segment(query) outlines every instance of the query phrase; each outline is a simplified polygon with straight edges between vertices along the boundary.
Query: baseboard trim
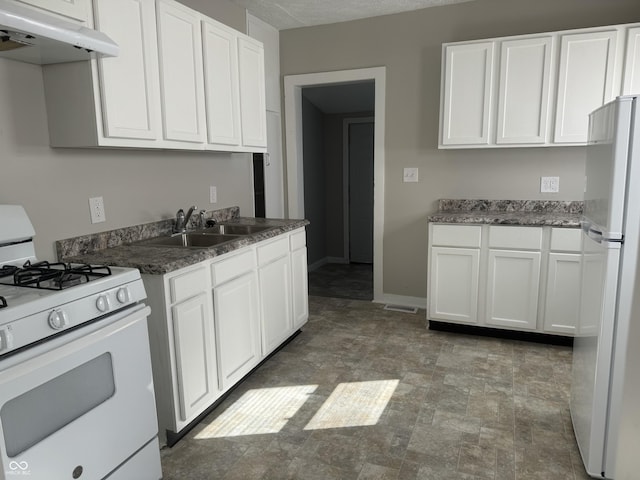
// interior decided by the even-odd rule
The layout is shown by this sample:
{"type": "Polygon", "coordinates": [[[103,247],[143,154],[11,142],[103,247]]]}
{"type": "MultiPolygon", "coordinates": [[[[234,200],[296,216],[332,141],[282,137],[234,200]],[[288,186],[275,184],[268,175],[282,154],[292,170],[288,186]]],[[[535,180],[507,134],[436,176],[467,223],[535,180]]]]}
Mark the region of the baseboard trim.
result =
{"type": "Polygon", "coordinates": [[[389,294],[383,294],[381,297],[373,299],[373,303],[392,304],[405,306],[412,307],[416,307],[420,309],[426,309],[427,302],[426,298],[422,297],[416,297],[399,295],[389,294]]]}
{"type": "Polygon", "coordinates": [[[310,272],[314,271],[327,264],[328,262],[326,257],[308,265],[307,270],[308,268],[308,272],[310,272]]]}

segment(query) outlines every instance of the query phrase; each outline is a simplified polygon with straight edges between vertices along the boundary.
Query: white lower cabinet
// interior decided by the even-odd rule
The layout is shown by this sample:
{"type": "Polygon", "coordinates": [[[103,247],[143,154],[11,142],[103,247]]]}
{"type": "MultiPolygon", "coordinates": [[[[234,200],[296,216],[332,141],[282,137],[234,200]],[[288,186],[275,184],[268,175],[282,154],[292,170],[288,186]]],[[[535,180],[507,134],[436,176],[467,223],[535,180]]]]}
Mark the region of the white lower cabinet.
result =
{"type": "Polygon", "coordinates": [[[429,312],[430,318],[474,324],[478,323],[478,314],[479,249],[439,247],[433,246],[431,250],[430,275],[430,297],[429,312]]]}
{"type": "Polygon", "coordinates": [[[260,295],[260,303],[262,323],[262,356],[268,355],[289,336],[293,329],[291,283],[291,264],[287,239],[279,239],[264,246],[258,247],[260,295]]]}
{"type": "Polygon", "coordinates": [[[544,331],[559,334],[575,335],[580,312],[581,278],[582,261],[581,250],[581,239],[582,235],[580,229],[567,229],[553,228],[551,234],[551,240],[548,267],[544,316],[544,331]]]}
{"type": "Polygon", "coordinates": [[[569,335],[574,335],[578,315],[580,288],[580,249],[581,233],[580,229],[540,227],[473,225],[429,224],[429,237],[427,318],[431,320],[513,330],[569,335]]]}
{"type": "Polygon", "coordinates": [[[171,322],[173,326],[173,336],[175,351],[177,384],[180,403],[179,420],[183,422],[188,421],[200,412],[217,397],[218,389],[215,349],[214,329],[210,321],[211,314],[208,295],[202,293],[197,296],[171,307],[171,322]]]}
{"type": "Polygon", "coordinates": [[[537,315],[538,293],[540,278],[540,252],[490,250],[488,258],[486,323],[490,325],[520,329],[535,330],[537,325],[537,315]]]}
{"type": "Polygon", "coordinates": [[[213,295],[214,317],[217,342],[220,385],[221,389],[225,391],[248,374],[261,359],[259,337],[260,322],[259,317],[259,300],[255,256],[252,250],[240,256],[220,262],[212,266],[214,281],[213,295]],[[241,275],[223,283],[215,284],[216,268],[228,268],[230,272],[241,275]],[[241,257],[248,254],[249,261],[241,257]],[[249,267],[249,271],[243,271],[243,267],[249,267]]]}
{"type": "Polygon", "coordinates": [[[167,443],[167,435],[178,433],[192,422],[285,341],[306,322],[308,317],[307,276],[305,233],[303,228],[164,275],[142,275],[152,311],[148,323],[161,444],[167,443]]]}

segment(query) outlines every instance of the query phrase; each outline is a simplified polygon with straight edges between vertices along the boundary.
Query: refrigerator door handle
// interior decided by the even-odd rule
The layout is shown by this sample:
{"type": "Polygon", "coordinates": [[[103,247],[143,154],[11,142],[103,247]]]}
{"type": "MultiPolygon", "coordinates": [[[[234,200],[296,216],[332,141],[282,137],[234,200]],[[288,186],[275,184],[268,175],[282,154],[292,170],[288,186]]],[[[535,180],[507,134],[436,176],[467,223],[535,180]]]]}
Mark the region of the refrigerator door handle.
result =
{"type": "Polygon", "coordinates": [[[590,238],[599,244],[602,243],[603,239],[603,232],[592,227],[589,227],[588,231],[586,232],[589,238],[590,238]]]}

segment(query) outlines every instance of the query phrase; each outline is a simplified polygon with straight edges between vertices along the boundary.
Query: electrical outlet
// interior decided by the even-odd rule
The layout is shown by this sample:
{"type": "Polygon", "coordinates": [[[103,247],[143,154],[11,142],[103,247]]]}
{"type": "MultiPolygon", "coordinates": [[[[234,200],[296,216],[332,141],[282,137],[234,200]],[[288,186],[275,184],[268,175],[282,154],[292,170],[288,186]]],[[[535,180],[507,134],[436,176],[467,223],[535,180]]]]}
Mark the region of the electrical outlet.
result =
{"type": "Polygon", "coordinates": [[[104,206],[103,197],[92,197],[94,198],[89,198],[89,202],[91,219],[91,224],[100,223],[106,221],[106,216],[104,206]]]}
{"type": "Polygon", "coordinates": [[[210,186],[210,203],[213,204],[217,203],[217,187],[215,186],[210,186]]]}
{"type": "Polygon", "coordinates": [[[559,177],[541,177],[540,190],[541,193],[559,193],[559,177]]]}
{"type": "Polygon", "coordinates": [[[418,168],[404,168],[403,177],[403,182],[407,183],[408,182],[418,182],[418,168]]]}

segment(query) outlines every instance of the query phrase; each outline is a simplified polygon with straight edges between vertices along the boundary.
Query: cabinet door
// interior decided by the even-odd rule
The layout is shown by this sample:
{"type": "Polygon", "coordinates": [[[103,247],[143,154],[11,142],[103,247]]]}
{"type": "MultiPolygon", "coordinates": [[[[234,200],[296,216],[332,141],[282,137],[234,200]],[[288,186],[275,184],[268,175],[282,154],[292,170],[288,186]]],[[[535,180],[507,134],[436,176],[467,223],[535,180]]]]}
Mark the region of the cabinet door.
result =
{"type": "Polygon", "coordinates": [[[547,287],[545,309],[544,331],[566,334],[574,334],[577,326],[580,306],[581,258],[580,254],[554,253],[549,253],[549,268],[547,278],[547,287]]]}
{"type": "Polygon", "coordinates": [[[307,260],[307,247],[292,251],[291,257],[292,277],[291,275],[292,287],[293,326],[294,331],[298,329],[308,321],[308,283],[307,260]]]}
{"type": "Polygon", "coordinates": [[[431,259],[429,285],[429,319],[453,321],[463,323],[474,324],[478,323],[477,309],[478,305],[479,249],[436,247],[431,247],[431,259]]]}
{"type": "Polygon", "coordinates": [[[162,115],[164,139],[182,142],[205,143],[205,128],[203,70],[200,17],[198,13],[171,0],[158,0],[157,7],[158,47],[162,104],[162,115]]]}
{"type": "Polygon", "coordinates": [[[624,76],[622,93],[623,95],[640,94],[640,27],[634,27],[627,30],[626,57],[624,69],[624,76]]]}
{"type": "Polygon", "coordinates": [[[537,326],[537,314],[541,252],[506,251],[489,250],[486,314],[486,324],[519,329],[535,330],[537,326]]]}
{"type": "Polygon", "coordinates": [[[259,269],[260,302],[262,326],[262,355],[266,356],[282,343],[285,339],[293,333],[293,325],[291,309],[291,271],[289,254],[276,260],[264,266],[259,269]]]}
{"type": "Polygon", "coordinates": [[[180,405],[179,420],[186,423],[201,412],[203,408],[210,404],[218,392],[214,334],[212,316],[207,294],[203,293],[172,307],[172,317],[176,366],[178,394],[180,405]]]}
{"type": "Polygon", "coordinates": [[[606,30],[595,32],[562,35],[561,45],[554,143],[586,143],[588,134],[588,114],[596,108],[613,99],[615,95],[615,63],[617,30],[606,30]]]}
{"type": "Polygon", "coordinates": [[[160,138],[160,110],[157,77],[157,53],[154,3],[150,0],[95,0],[94,4],[96,28],[110,36],[120,47],[120,54],[116,57],[97,59],[100,81],[99,85],[102,114],[103,136],[113,138],[144,139],[156,140],[160,138]]]}
{"type": "Polygon", "coordinates": [[[87,22],[90,16],[90,5],[88,0],[17,0],[23,3],[31,5],[69,18],[81,22],[87,22]]]}
{"type": "Polygon", "coordinates": [[[552,36],[509,40],[502,42],[501,49],[498,119],[496,138],[497,144],[544,143],[546,139],[550,83],[550,72],[552,48],[552,36]]]}
{"type": "Polygon", "coordinates": [[[494,52],[494,42],[480,42],[467,45],[449,45],[445,47],[444,56],[440,134],[442,145],[485,145],[489,143],[490,137],[489,126],[491,105],[494,52]]]}
{"type": "Polygon", "coordinates": [[[207,130],[209,143],[216,144],[239,146],[241,141],[240,130],[240,106],[238,76],[238,60],[237,35],[232,31],[209,20],[203,20],[203,32],[204,66],[207,130]]]}
{"type": "Polygon", "coordinates": [[[256,273],[252,272],[216,287],[213,289],[214,309],[221,388],[224,391],[237,382],[253,368],[260,361],[259,324],[259,299],[256,273]]]}
{"type": "Polygon", "coordinates": [[[242,142],[244,146],[265,148],[267,144],[266,131],[265,79],[264,66],[264,50],[262,44],[248,37],[242,37],[238,38],[239,58],[240,96],[242,142]]]}

